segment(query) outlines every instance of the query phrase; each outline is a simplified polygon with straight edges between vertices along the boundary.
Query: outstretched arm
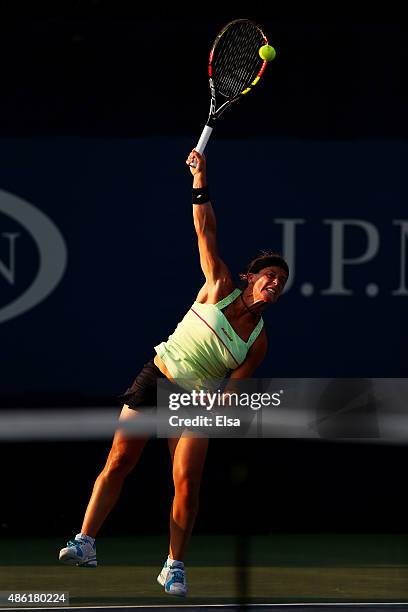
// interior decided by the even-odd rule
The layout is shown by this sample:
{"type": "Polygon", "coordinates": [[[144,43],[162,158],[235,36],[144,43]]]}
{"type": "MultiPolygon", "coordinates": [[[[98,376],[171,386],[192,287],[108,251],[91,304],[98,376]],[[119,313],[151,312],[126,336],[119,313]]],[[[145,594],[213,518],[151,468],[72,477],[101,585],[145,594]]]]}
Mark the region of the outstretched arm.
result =
{"type": "Polygon", "coordinates": [[[199,203],[200,198],[197,198],[197,203],[193,204],[193,212],[194,226],[197,234],[201,268],[206,279],[206,283],[211,286],[220,281],[230,280],[230,275],[229,270],[219,256],[218,253],[216,237],[216,221],[214,211],[211,203],[208,197],[205,197],[205,188],[207,187],[206,164],[205,156],[193,150],[187,158],[186,163],[190,166],[190,170],[193,176],[193,189],[199,189],[204,191],[202,196],[200,191],[198,193],[203,199],[203,203],[199,203]],[[190,165],[194,159],[197,165],[194,167],[190,165]]]}

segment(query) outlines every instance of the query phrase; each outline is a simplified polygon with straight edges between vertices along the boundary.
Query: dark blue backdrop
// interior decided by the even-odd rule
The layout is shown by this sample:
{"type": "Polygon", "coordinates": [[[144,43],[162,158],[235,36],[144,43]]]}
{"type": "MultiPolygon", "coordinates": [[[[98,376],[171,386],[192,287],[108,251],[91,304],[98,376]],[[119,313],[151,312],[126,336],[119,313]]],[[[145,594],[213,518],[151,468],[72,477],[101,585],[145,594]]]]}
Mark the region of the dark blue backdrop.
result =
{"type": "MultiPolygon", "coordinates": [[[[61,233],[67,248],[67,266],[61,281],[49,297],[23,314],[0,323],[2,340],[1,395],[10,397],[25,392],[27,404],[34,395],[79,398],[109,397],[126,387],[138,369],[152,353],[152,347],[167,337],[194,299],[202,281],[191,215],[189,170],[183,163],[192,143],[184,139],[92,140],[89,139],[2,140],[0,144],[0,188],[29,202],[52,220],[61,233]]],[[[236,275],[260,249],[272,248],[285,252],[292,262],[291,286],[278,304],[265,315],[270,343],[267,357],[259,372],[259,376],[405,376],[407,371],[405,349],[407,288],[405,242],[402,220],[406,219],[406,186],[403,175],[407,144],[395,141],[317,142],[306,141],[250,140],[223,141],[214,139],[208,147],[208,175],[217,218],[220,253],[236,275]],[[340,252],[333,252],[334,229],[345,232],[340,252]],[[377,285],[375,296],[367,295],[367,286],[377,285]],[[355,261],[341,267],[340,257],[355,261]],[[356,264],[364,255],[371,260],[356,264]],[[334,274],[341,274],[343,279],[334,281],[334,274]]],[[[10,303],[32,283],[39,270],[38,247],[26,227],[0,209],[0,262],[0,309],[10,303]],[[14,280],[10,283],[3,270],[11,270],[11,243],[9,234],[20,234],[14,241],[14,280]]],[[[45,257],[53,259],[53,252],[45,246],[45,257]]]]}

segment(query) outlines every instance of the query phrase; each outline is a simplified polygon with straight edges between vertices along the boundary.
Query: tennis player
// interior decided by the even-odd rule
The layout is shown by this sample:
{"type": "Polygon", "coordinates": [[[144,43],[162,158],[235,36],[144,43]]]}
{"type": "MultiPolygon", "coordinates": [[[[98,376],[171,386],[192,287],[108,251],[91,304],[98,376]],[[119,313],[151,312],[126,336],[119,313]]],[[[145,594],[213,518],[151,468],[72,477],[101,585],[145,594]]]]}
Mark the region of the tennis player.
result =
{"type": "MultiPolygon", "coordinates": [[[[250,378],[264,358],[267,350],[267,339],[262,314],[265,308],[278,300],[287,280],[289,272],[287,264],[281,256],[273,253],[264,254],[252,260],[242,278],[247,286],[242,290],[236,287],[228,268],[218,254],[216,239],[216,221],[208,190],[205,157],[193,149],[186,161],[193,176],[192,196],[194,225],[197,234],[200,263],[206,280],[192,306],[168,340],[155,347],[156,356],[146,364],[133,383],[121,397],[123,404],[120,420],[141,418],[144,406],[156,406],[156,386],[158,378],[177,379],[220,380],[231,370],[230,379],[250,378]]],[[[208,445],[208,436],[185,431],[179,438],[169,438],[169,448],[172,462],[175,493],[170,514],[170,537],[169,554],[157,580],[168,594],[184,596],[187,592],[184,564],[186,549],[198,511],[200,486],[208,445]]],[[[124,480],[137,463],[148,437],[134,437],[117,430],[104,468],[96,480],[80,532],[59,553],[60,562],[80,566],[93,567],[97,566],[95,539],[103,523],[119,498],[124,480]]]]}

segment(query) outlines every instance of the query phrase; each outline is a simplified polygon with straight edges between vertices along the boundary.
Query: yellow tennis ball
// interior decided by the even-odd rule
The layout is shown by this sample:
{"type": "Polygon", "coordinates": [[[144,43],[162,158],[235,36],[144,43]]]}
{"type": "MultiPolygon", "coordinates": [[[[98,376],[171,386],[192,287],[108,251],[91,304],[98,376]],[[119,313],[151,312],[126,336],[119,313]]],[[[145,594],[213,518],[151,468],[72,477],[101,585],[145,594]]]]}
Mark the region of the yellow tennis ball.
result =
{"type": "Polygon", "coordinates": [[[261,58],[265,61],[271,61],[275,58],[276,54],[275,48],[269,45],[263,45],[259,50],[259,54],[261,58]]]}

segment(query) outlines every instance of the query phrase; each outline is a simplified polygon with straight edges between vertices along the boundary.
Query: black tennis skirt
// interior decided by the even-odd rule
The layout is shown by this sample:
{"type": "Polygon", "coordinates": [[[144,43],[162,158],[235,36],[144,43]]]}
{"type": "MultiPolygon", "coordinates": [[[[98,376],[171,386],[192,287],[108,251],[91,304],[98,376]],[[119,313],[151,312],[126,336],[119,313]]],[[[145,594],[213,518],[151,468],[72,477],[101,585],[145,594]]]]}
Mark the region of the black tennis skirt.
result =
{"type": "MultiPolygon", "coordinates": [[[[121,404],[125,404],[131,408],[138,411],[149,410],[153,408],[157,408],[157,379],[162,378],[166,378],[162,372],[157,367],[152,359],[144,365],[142,369],[135,379],[130,387],[122,394],[117,396],[121,404]]],[[[206,433],[206,428],[198,427],[186,427],[183,429],[196,433],[201,436],[206,433]]],[[[182,409],[183,416],[188,416],[188,409],[182,409]]],[[[185,391],[176,385],[175,388],[182,392],[185,391]]],[[[181,430],[178,435],[181,435],[181,430]]]]}
{"type": "Polygon", "coordinates": [[[139,410],[144,408],[157,407],[157,378],[165,378],[164,374],[157,367],[154,363],[153,359],[152,359],[144,365],[143,368],[136,377],[131,386],[122,394],[118,396],[120,403],[128,405],[131,408],[139,410]]]}

